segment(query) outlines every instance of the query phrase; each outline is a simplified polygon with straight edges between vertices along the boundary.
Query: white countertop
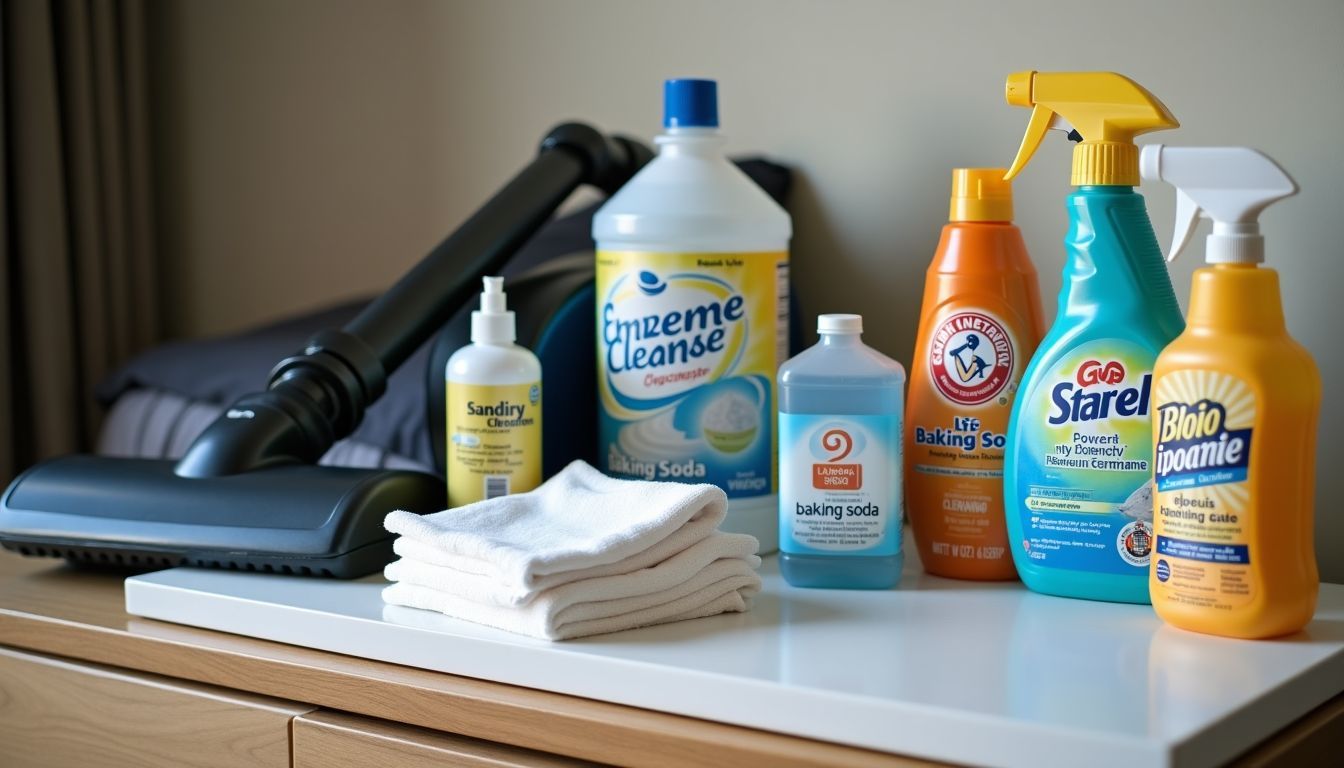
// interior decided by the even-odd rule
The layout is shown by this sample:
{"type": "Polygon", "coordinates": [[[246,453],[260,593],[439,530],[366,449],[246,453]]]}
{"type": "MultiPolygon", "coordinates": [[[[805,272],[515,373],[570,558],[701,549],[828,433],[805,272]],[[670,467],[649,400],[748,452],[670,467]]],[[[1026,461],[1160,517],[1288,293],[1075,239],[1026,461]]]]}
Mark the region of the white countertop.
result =
{"type": "Polygon", "coordinates": [[[379,577],[351,582],[182,568],[127,579],[126,610],[132,614],[428,669],[937,760],[1002,766],[1215,765],[1237,755],[1344,690],[1344,586],[1323,584],[1316,619],[1303,633],[1279,641],[1239,641],[1191,634],[1162,625],[1149,607],[1070,600],[1033,594],[1017,583],[984,584],[927,577],[910,561],[900,589],[880,592],[793,589],[784,583],[771,556],[762,569],[765,586],[752,611],[559,643],[539,641],[425,612],[382,604],[379,577]]]}

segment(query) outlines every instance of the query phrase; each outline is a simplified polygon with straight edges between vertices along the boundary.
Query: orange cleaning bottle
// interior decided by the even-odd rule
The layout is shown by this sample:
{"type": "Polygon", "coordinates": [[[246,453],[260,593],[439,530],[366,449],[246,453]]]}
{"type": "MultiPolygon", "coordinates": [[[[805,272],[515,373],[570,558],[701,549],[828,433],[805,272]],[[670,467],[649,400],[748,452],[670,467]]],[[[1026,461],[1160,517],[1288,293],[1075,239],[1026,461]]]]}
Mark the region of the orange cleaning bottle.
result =
{"type": "Polygon", "coordinates": [[[904,431],[906,510],[924,568],[932,574],[962,579],[1001,580],[1017,578],[1007,542],[1002,476],[1009,419],[1019,380],[1044,332],[1037,276],[1018,228],[1012,222],[1011,183],[1003,180],[1005,169],[954,169],[950,215],[926,278],[920,325],[913,359],[904,431]]]}

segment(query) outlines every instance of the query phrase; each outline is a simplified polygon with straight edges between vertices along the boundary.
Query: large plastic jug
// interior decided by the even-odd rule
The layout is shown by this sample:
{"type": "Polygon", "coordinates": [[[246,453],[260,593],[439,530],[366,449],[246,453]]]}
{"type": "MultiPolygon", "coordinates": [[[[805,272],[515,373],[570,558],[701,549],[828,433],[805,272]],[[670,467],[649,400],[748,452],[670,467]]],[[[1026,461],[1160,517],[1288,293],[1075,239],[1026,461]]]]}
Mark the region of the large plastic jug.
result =
{"type": "Polygon", "coordinates": [[[773,551],[777,541],[777,455],[775,375],[788,352],[788,245],[792,228],[788,214],[724,156],[718,122],[716,82],[710,80],[669,80],[665,86],[665,133],[657,139],[660,153],[597,212],[592,231],[597,244],[596,276],[599,391],[599,466],[611,476],[650,480],[716,483],[727,492],[730,508],[722,529],[756,535],[764,552],[773,551]]]}

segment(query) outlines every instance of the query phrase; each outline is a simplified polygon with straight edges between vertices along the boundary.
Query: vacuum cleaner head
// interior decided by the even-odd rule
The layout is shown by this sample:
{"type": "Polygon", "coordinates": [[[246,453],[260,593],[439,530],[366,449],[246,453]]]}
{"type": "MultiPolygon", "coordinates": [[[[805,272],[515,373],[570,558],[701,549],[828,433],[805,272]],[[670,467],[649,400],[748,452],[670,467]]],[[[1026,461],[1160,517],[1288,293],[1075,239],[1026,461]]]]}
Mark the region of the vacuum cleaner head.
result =
{"type": "Polygon", "coordinates": [[[280,466],[213,478],[183,478],[174,472],[174,462],[75,455],[38,464],[18,477],[0,499],[4,512],[3,547],[23,554],[56,556],[83,563],[132,568],[157,568],[183,565],[354,578],[375,571],[392,559],[391,539],[382,526],[383,516],[392,509],[435,510],[443,506],[443,480],[424,473],[301,465],[280,466]]]}
{"type": "MultiPolygon", "coordinates": [[[[580,183],[589,183],[613,193],[653,156],[649,149],[629,139],[606,137],[587,125],[572,123],[556,127],[543,139],[539,155],[477,212],[393,286],[342,329],[320,332],[297,354],[278,363],[265,390],[240,398],[199,436],[179,462],[72,455],[39,465],[21,474],[0,497],[0,545],[25,554],[57,556],[83,562],[134,567],[190,565],[354,577],[377,570],[392,559],[391,536],[382,529],[383,517],[395,508],[425,514],[444,508],[446,493],[443,480],[428,473],[322,467],[315,464],[335,441],[351,433],[385,388],[387,376],[446,323],[477,290],[482,276],[496,273],[580,183]]],[[[568,287],[555,296],[571,297],[568,287]]]]}

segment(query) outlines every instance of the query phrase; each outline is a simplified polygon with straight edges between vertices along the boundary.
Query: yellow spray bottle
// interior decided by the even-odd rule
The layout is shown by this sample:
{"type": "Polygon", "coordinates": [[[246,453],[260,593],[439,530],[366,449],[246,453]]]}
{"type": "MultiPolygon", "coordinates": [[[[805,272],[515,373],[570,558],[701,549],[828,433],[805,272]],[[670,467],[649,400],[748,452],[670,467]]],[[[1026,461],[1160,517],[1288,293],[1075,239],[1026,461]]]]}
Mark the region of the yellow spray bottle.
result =
{"type": "Polygon", "coordinates": [[[1153,373],[1156,552],[1150,570],[1151,598],[1158,616],[1176,627],[1213,634],[1247,638],[1275,637],[1302,629],[1314,613],[1319,581],[1313,549],[1313,504],[1316,428],[1322,393],[1319,371],[1307,351],[1287,334],[1276,271],[1259,266],[1265,255],[1257,217],[1266,206],[1298,191],[1292,179],[1267,156],[1246,147],[1181,148],[1145,146],[1140,160],[1143,178],[1166,181],[1177,188],[1176,235],[1168,258],[1173,260],[1187,243],[1200,214],[1214,221],[1206,246],[1208,266],[1195,272],[1186,330],[1160,354],[1153,373]]]}

